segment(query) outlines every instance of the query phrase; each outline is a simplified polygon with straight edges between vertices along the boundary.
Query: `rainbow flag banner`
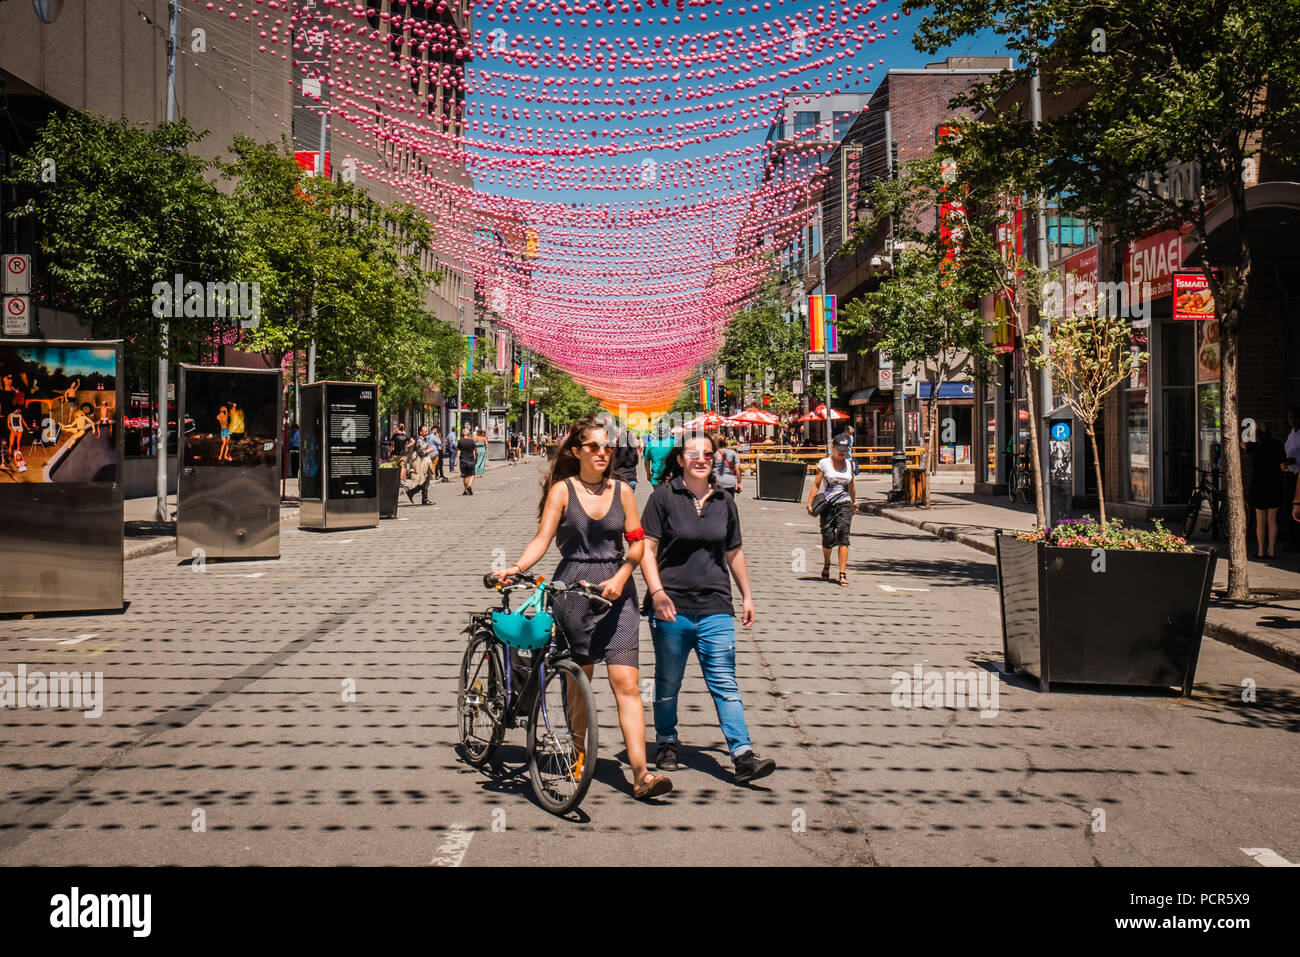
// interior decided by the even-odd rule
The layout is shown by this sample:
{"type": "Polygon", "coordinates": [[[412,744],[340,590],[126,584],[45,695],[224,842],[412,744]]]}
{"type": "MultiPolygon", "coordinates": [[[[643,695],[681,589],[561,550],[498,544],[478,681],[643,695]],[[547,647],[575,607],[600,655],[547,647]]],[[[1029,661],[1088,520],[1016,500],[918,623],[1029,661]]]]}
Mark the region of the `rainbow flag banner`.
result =
{"type": "Polygon", "coordinates": [[[839,352],[836,295],[829,296],[809,296],[808,301],[808,309],[810,340],[809,352],[839,352]]]}
{"type": "Polygon", "coordinates": [[[707,409],[711,409],[713,405],[714,391],[714,384],[712,379],[708,378],[700,378],[700,401],[703,408],[707,409]]]}
{"type": "Polygon", "coordinates": [[[525,360],[516,366],[517,378],[518,390],[523,391],[527,388],[528,374],[528,362],[525,360]]]}

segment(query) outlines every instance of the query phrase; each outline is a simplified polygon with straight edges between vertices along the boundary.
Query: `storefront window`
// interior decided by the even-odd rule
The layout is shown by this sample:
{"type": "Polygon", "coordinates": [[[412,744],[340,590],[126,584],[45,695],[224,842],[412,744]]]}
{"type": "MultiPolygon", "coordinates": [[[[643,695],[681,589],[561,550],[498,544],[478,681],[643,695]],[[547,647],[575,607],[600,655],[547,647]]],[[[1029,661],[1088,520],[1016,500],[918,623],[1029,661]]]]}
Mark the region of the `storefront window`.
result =
{"type": "Polygon", "coordinates": [[[986,473],[983,479],[990,483],[996,483],[998,479],[997,470],[998,445],[997,438],[996,401],[991,400],[983,403],[984,455],[986,473]]]}
{"type": "Polygon", "coordinates": [[[1218,467],[1220,463],[1215,461],[1214,448],[1221,440],[1221,404],[1220,385],[1216,383],[1199,385],[1198,410],[1198,439],[1197,456],[1199,468],[1209,470],[1218,467]]]}
{"type": "Polygon", "coordinates": [[[1128,480],[1128,497],[1131,501],[1150,504],[1151,498],[1151,478],[1150,455],[1149,413],[1147,392],[1145,388],[1125,390],[1125,425],[1127,448],[1128,480]]]}
{"type": "Polygon", "coordinates": [[[939,464],[972,465],[972,421],[974,409],[971,405],[961,405],[942,403],[938,404],[939,456],[939,464]]]}

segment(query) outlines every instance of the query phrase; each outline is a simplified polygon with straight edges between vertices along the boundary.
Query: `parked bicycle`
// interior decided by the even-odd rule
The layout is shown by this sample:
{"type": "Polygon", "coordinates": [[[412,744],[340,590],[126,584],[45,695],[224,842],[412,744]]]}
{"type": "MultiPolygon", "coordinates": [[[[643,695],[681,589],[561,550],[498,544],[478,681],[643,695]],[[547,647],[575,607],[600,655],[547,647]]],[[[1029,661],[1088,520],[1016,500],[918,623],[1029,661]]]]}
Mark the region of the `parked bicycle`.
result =
{"type": "Polygon", "coordinates": [[[1008,476],[1007,489],[1009,500],[1012,504],[1020,497],[1025,504],[1033,502],[1034,490],[1032,465],[1029,459],[1029,453],[1028,444],[1021,447],[1019,454],[1012,457],[1008,476]]]}
{"type": "Polygon", "coordinates": [[[587,676],[571,658],[569,638],[549,612],[552,595],[576,591],[599,603],[612,604],[600,595],[600,587],[582,582],[570,584],[519,574],[497,583],[491,574],[484,576],[484,586],[502,592],[501,608],[472,614],[457,690],[458,734],[466,762],[478,769],[489,764],[509,727],[525,727],[531,786],[540,804],[551,813],[564,814],[579,806],[594,775],[598,751],[598,723],[593,693],[587,676]],[[531,607],[534,615],[510,614],[510,594],[522,590],[533,590],[533,595],[521,610],[531,607]]]}
{"type": "Polygon", "coordinates": [[[1221,473],[1219,469],[1205,469],[1197,468],[1198,483],[1189,500],[1185,514],[1183,529],[1185,538],[1189,538],[1194,531],[1209,531],[1212,539],[1226,538],[1226,496],[1221,487],[1221,473]]]}

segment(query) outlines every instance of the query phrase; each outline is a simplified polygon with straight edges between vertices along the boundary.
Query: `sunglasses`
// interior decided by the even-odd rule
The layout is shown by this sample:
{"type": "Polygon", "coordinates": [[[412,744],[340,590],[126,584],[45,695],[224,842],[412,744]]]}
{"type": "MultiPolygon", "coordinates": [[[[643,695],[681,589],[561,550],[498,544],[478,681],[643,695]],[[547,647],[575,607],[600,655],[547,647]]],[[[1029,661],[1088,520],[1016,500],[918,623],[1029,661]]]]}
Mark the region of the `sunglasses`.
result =
{"type": "Polygon", "coordinates": [[[579,448],[584,450],[593,455],[604,453],[608,453],[612,447],[610,443],[585,442],[580,444],[579,448]]]}
{"type": "Polygon", "coordinates": [[[682,452],[685,459],[692,461],[699,460],[713,460],[715,453],[711,452],[705,452],[694,450],[682,452]]]}

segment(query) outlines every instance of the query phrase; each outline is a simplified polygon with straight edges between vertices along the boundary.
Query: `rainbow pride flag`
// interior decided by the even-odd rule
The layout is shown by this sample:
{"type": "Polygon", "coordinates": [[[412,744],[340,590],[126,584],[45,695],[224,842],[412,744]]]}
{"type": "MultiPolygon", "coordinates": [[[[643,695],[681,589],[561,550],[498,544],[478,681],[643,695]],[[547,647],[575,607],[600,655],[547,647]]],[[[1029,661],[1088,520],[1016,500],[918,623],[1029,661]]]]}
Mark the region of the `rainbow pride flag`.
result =
{"type": "Polygon", "coordinates": [[[809,352],[839,352],[836,295],[827,296],[809,296],[808,307],[810,341],[809,352]]]}
{"type": "Polygon", "coordinates": [[[707,409],[711,409],[713,405],[714,391],[714,384],[712,379],[708,378],[700,378],[700,402],[703,408],[707,409]]]}
{"type": "Polygon", "coordinates": [[[524,361],[516,366],[517,383],[520,391],[525,391],[528,378],[528,362],[524,361]]]}

